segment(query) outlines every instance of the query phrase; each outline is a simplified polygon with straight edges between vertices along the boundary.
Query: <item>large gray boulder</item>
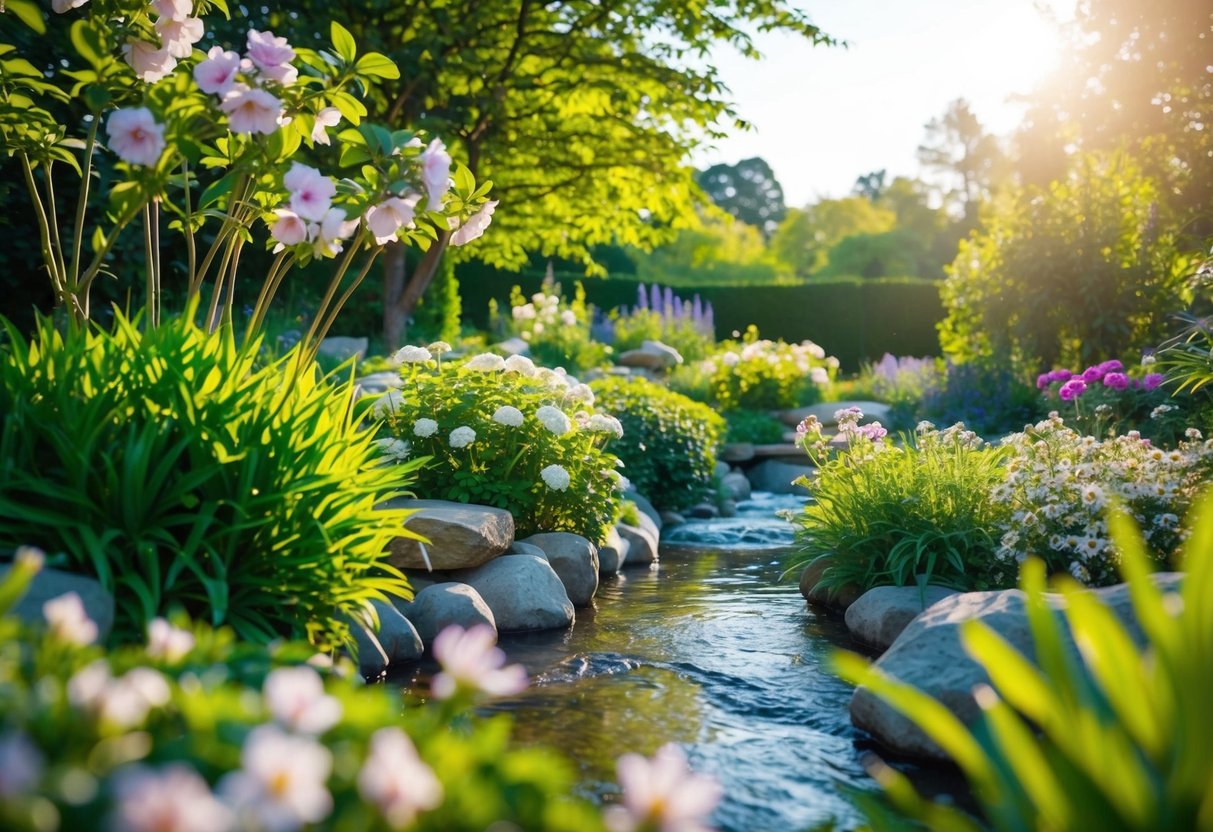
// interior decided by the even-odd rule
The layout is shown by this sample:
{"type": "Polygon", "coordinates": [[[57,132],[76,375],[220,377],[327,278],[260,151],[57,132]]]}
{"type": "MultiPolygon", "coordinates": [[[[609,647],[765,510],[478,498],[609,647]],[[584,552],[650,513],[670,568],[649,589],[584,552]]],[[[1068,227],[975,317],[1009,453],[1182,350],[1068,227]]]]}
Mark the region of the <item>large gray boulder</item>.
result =
{"type": "Polygon", "coordinates": [[[743,474],[738,472],[732,472],[726,474],[721,480],[721,486],[728,498],[738,502],[750,499],[752,491],[751,481],[743,474]]]}
{"type": "Polygon", "coordinates": [[[795,426],[809,416],[816,416],[823,426],[837,426],[837,420],[834,414],[840,410],[857,407],[864,413],[861,423],[868,423],[872,421],[881,421],[887,424],[890,412],[890,405],[868,401],[839,401],[837,402],[823,402],[791,410],[781,411],[777,415],[786,425],[795,426]]]}
{"type": "Polygon", "coordinates": [[[503,556],[514,555],[532,555],[547,559],[546,553],[538,546],[531,543],[515,540],[503,556]]]}
{"type": "MultiPolygon", "coordinates": [[[[1029,659],[1036,658],[1025,609],[1025,594],[1018,589],[948,595],[915,618],[874,665],[891,677],[915,687],[937,699],[966,724],[975,724],[980,712],[972,693],[976,685],[990,683],[987,675],[963,648],[960,635],[963,623],[974,620],[983,622],[1029,659]]],[[[915,725],[862,686],[853,695],[850,712],[853,723],[896,752],[918,758],[946,760],[946,754],[915,725]]],[[[1145,639],[1134,615],[1127,586],[1123,584],[1093,591],[1125,625],[1139,647],[1145,639]]],[[[1183,577],[1176,573],[1159,573],[1152,577],[1163,591],[1176,591],[1183,577]]],[[[1054,610],[1064,609],[1064,597],[1050,594],[1047,601],[1054,610]]],[[[1072,638],[1067,634],[1063,644],[1075,658],[1078,654],[1072,638]]]]}
{"type": "Polygon", "coordinates": [[[631,526],[623,523],[617,524],[616,529],[621,537],[628,545],[628,552],[625,566],[648,567],[659,560],[659,533],[651,522],[645,523],[648,518],[644,515],[640,516],[640,526],[631,526]]]}
{"type": "MultiPolygon", "coordinates": [[[[97,643],[104,643],[113,627],[114,617],[114,599],[98,581],[88,577],[45,567],[35,575],[26,593],[11,610],[12,614],[31,624],[41,625],[45,623],[43,606],[46,602],[73,592],[79,596],[85,613],[97,626],[97,643]]],[[[0,568],[0,581],[6,576],[11,564],[2,564],[0,568]]]]}
{"type": "Polygon", "coordinates": [[[404,382],[399,372],[391,371],[382,371],[358,378],[355,383],[361,395],[375,395],[403,387],[404,382]]]}
{"type": "Polygon", "coordinates": [[[485,624],[497,632],[497,625],[492,611],[477,591],[468,584],[456,582],[446,582],[428,586],[417,593],[412,602],[402,608],[402,612],[414,626],[426,648],[430,645],[439,632],[451,625],[458,625],[466,629],[478,624],[485,624]]]}
{"type": "Polygon", "coordinates": [[[683,358],[677,350],[659,341],[645,340],[640,348],[626,351],[617,356],[616,361],[620,366],[653,370],[667,370],[683,362],[683,358]]]}
{"type": "Polygon", "coordinates": [[[910,586],[883,586],[874,588],[861,595],[845,611],[845,623],[852,636],[861,641],[880,650],[886,650],[914,618],[940,600],[951,595],[958,594],[956,590],[944,587],[929,585],[924,587],[910,586]]]}
{"type": "Polygon", "coordinates": [[[574,607],[559,577],[546,560],[532,555],[516,555],[491,561],[478,568],[457,573],[457,578],[474,588],[491,610],[499,632],[533,631],[568,627],[574,622],[574,607]]]}
{"type": "Polygon", "coordinates": [[[767,459],[747,470],[746,475],[755,491],[765,491],[777,494],[805,494],[805,489],[792,483],[802,476],[810,477],[816,469],[807,464],[807,459],[805,464],[792,464],[776,459],[767,459]]]}
{"type": "Polygon", "coordinates": [[[598,547],[599,565],[599,574],[603,577],[611,576],[617,574],[627,559],[630,546],[621,536],[616,528],[612,527],[607,533],[602,544],[598,547]]]}
{"type": "Polygon", "coordinates": [[[537,547],[542,550],[547,560],[563,584],[570,599],[575,607],[583,607],[591,602],[598,588],[600,562],[597,547],[583,536],[565,532],[534,534],[521,542],[537,547]]]}
{"type": "Polygon", "coordinates": [[[362,675],[368,678],[378,678],[389,668],[420,660],[424,650],[422,640],[411,622],[392,604],[376,600],[371,600],[376,616],[363,615],[351,622],[351,628],[358,647],[359,668],[362,675]]]}
{"type": "Polygon", "coordinates": [[[389,502],[391,508],[407,508],[417,511],[405,521],[408,529],[426,538],[430,542],[422,545],[417,540],[401,537],[394,539],[389,546],[389,562],[398,568],[445,570],[473,568],[489,561],[507,550],[513,541],[515,524],[509,511],[491,507],[434,500],[415,500],[401,499],[389,502]]]}
{"type": "Polygon", "coordinates": [[[659,512],[645,496],[634,490],[630,490],[624,493],[624,498],[634,503],[639,511],[641,513],[648,516],[656,526],[659,533],[663,526],[664,522],[659,512]]]}
{"type": "Polygon", "coordinates": [[[367,352],[369,341],[366,337],[329,336],[323,339],[317,348],[317,356],[339,362],[343,362],[351,358],[364,359],[367,352]]]}

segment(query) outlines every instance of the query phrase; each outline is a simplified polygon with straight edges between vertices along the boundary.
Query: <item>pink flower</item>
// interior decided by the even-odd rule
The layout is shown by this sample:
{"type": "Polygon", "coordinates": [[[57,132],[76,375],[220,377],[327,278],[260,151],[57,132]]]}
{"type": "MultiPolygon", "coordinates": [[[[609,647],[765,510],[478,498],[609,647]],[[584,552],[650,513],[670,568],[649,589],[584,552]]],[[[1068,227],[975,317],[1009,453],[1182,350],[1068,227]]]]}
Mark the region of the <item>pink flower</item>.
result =
{"type": "Polygon", "coordinates": [[[262,725],[250,732],[243,746],[241,756],[242,768],[225,776],[219,784],[220,793],[242,818],[255,822],[243,824],[277,832],[299,829],[307,824],[316,824],[328,817],[333,807],[333,799],[327,788],[327,781],[332,771],[333,760],[331,752],[310,738],[292,736],[271,725],[262,725]]]}
{"type": "Polygon", "coordinates": [[[278,218],[270,228],[270,235],[279,244],[275,246],[275,253],[286,247],[297,245],[304,242],[308,239],[308,230],[306,222],[294,212],[287,209],[277,209],[273,212],[278,218]]]}
{"type": "Polygon", "coordinates": [[[333,257],[344,249],[340,242],[351,235],[358,224],[358,220],[347,221],[345,211],[339,208],[330,208],[319,223],[309,225],[309,236],[314,244],[314,251],[318,257],[333,257]]]}
{"type": "Polygon", "coordinates": [[[1052,373],[1039,374],[1036,381],[1036,385],[1039,390],[1043,390],[1049,386],[1053,380],[1052,373]]]}
{"type": "Polygon", "coordinates": [[[138,78],[147,83],[155,83],[173,71],[177,63],[176,59],[166,47],[159,47],[143,41],[131,40],[123,46],[124,59],[133,69],[138,78]]]}
{"type": "Polygon", "coordinates": [[[1060,398],[1064,401],[1072,401],[1078,398],[1085,392],[1087,385],[1085,381],[1081,378],[1073,378],[1063,384],[1059,391],[1060,398]]]}
{"type": "Polygon", "coordinates": [[[718,804],[723,791],[715,778],[690,772],[685,755],[677,745],[669,744],[659,749],[651,759],[637,754],[625,754],[617,761],[617,773],[623,793],[621,806],[611,807],[604,817],[611,832],[634,832],[651,829],[667,832],[698,832],[709,829],[703,822],[718,804]]]}
{"type": "Polygon", "coordinates": [[[232,132],[250,134],[256,133],[271,134],[277,130],[283,110],[281,101],[270,93],[258,88],[251,88],[242,84],[234,84],[221,102],[219,107],[228,115],[229,127],[232,132]]]}
{"type": "Polygon", "coordinates": [[[215,46],[208,51],[206,59],[195,66],[193,76],[200,89],[205,93],[223,96],[233,88],[241,61],[240,56],[235,51],[225,51],[221,46],[215,46]]]}
{"type": "Polygon", "coordinates": [[[1102,383],[1109,388],[1117,390],[1124,390],[1128,388],[1129,384],[1129,380],[1128,376],[1121,372],[1109,372],[1103,378],[1102,383]]]}
{"type": "Polygon", "coordinates": [[[73,9],[78,8],[86,4],[89,0],[52,0],[52,8],[55,13],[61,14],[73,9]]]}
{"type": "Polygon", "coordinates": [[[401,829],[411,826],[418,812],[435,808],[441,804],[444,790],[431,768],[421,760],[410,738],[397,727],[379,729],[371,736],[369,753],[358,777],[358,789],[364,800],[378,807],[384,818],[393,829],[401,829]]]}
{"type": "Polygon", "coordinates": [[[368,210],[366,215],[367,227],[375,237],[376,243],[382,245],[396,238],[397,231],[402,227],[410,226],[414,223],[415,207],[420,198],[418,194],[410,194],[404,198],[391,197],[368,210]]]}
{"type": "Polygon", "coordinates": [[[437,210],[441,208],[443,198],[449,189],[450,185],[450,172],[451,158],[445,149],[443,142],[439,139],[434,139],[419,157],[422,167],[422,179],[427,192],[428,198],[427,210],[437,210]]]}
{"type": "Polygon", "coordinates": [[[282,84],[291,84],[297,76],[297,70],[288,64],[296,58],[296,53],[284,37],[276,37],[270,31],[260,32],[251,29],[247,35],[246,46],[247,56],[262,74],[282,84]]]}
{"type": "Polygon", "coordinates": [[[316,169],[299,163],[293,163],[289,171],[284,178],[284,184],[290,193],[290,209],[303,218],[317,222],[323,220],[331,205],[331,200],[336,191],[335,183],[316,169]]]}
{"type": "Polygon", "coordinates": [[[193,44],[199,41],[205,32],[202,20],[198,18],[187,18],[180,20],[168,18],[162,18],[156,22],[155,29],[161,41],[162,46],[175,58],[185,58],[191,56],[193,49],[193,44]]]}
{"type": "Polygon", "coordinates": [[[1081,380],[1088,383],[1092,382],[1099,381],[1105,373],[1101,370],[1100,366],[1096,365],[1087,368],[1080,376],[1081,380]]]}
{"type": "Polygon", "coordinates": [[[122,769],[114,776],[113,785],[117,800],[111,824],[113,828],[138,832],[225,832],[232,827],[232,813],[213,796],[207,783],[194,769],[183,763],[172,763],[157,771],[138,765],[122,769]]]}
{"type": "Polygon", "coordinates": [[[342,707],[337,699],[325,693],[322,679],[316,670],[306,665],[274,669],[266,678],[263,687],[263,693],[271,713],[277,722],[293,732],[315,735],[324,733],[339,722],[342,714],[342,707]]]}
{"type": "Polygon", "coordinates": [[[156,14],[162,19],[183,20],[189,17],[193,10],[193,0],[152,0],[151,5],[156,14]]]}
{"type": "Polygon", "coordinates": [[[109,138],[109,147],[124,161],[132,165],[153,166],[157,164],[165,148],[164,127],[156,122],[151,112],[146,107],[118,109],[112,113],[106,124],[106,131],[109,138]]]}
{"type": "Polygon", "coordinates": [[[483,235],[491,223],[492,216],[499,201],[493,200],[486,203],[456,231],[452,235],[450,241],[452,246],[460,246],[477,239],[483,235]]]}
{"type": "Polygon", "coordinates": [[[505,666],[506,656],[495,644],[496,634],[490,627],[481,624],[465,630],[457,625],[448,626],[436,636],[432,645],[433,654],[444,669],[432,679],[431,690],[436,699],[448,699],[462,689],[486,693],[492,696],[511,695],[526,689],[527,681],[525,671],[519,664],[505,666]]]}
{"type": "Polygon", "coordinates": [[[1105,374],[1112,372],[1123,372],[1124,366],[1121,361],[1114,359],[1106,361],[1098,365],[1098,369],[1105,374]]]}
{"type": "Polygon", "coordinates": [[[326,128],[338,126],[342,117],[340,111],[334,107],[325,107],[316,114],[315,121],[312,131],[311,138],[314,143],[326,145],[330,145],[330,140],[326,128]]]}
{"type": "Polygon", "coordinates": [[[1145,390],[1150,391],[1155,389],[1161,385],[1165,378],[1163,374],[1156,373],[1152,373],[1146,375],[1143,379],[1143,386],[1145,390]]]}

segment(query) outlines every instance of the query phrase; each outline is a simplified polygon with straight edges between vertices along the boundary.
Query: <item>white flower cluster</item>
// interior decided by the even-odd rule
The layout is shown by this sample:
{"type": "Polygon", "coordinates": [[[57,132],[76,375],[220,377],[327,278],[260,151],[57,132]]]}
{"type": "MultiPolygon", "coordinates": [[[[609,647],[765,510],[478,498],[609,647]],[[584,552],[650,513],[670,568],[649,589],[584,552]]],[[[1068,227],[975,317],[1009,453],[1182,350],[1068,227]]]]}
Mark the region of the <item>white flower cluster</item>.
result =
{"type": "Polygon", "coordinates": [[[1008,463],[1006,480],[992,491],[993,500],[1010,505],[1014,511],[1001,531],[998,558],[1011,563],[1035,554],[1055,563],[1066,562],[1071,573],[1086,583],[1105,584],[1116,580],[1118,556],[1110,539],[1105,514],[1110,501],[1118,502],[1136,519],[1156,557],[1171,555],[1182,541],[1179,519],[1213,466],[1213,441],[1201,442],[1198,431],[1172,450],[1157,447],[1134,431],[1102,441],[1067,428],[1055,412],[1050,417],[1004,440],[1013,453],[1008,463]]]}
{"type": "Polygon", "coordinates": [[[544,405],[537,409],[535,416],[548,431],[558,436],[562,436],[572,430],[572,424],[568,416],[556,406],[544,405]]]}
{"type": "Polygon", "coordinates": [[[748,342],[736,349],[729,349],[706,360],[700,365],[702,370],[709,375],[714,375],[722,369],[732,370],[742,363],[754,363],[768,366],[774,372],[794,372],[802,376],[808,375],[814,384],[827,385],[830,380],[830,370],[835,370],[839,365],[838,358],[826,355],[823,348],[814,342],[806,340],[798,344],[762,339],[748,342]]]}
{"type": "Polygon", "coordinates": [[[376,441],[381,453],[385,459],[393,461],[403,461],[408,459],[412,452],[412,444],[406,440],[395,438],[384,438],[376,441]]]}
{"type": "Polygon", "coordinates": [[[395,352],[394,359],[396,363],[405,364],[411,364],[424,363],[430,361],[433,357],[431,351],[423,347],[408,345],[395,352]]]}
{"type": "Polygon", "coordinates": [[[449,436],[449,443],[452,448],[458,449],[466,447],[475,442],[476,438],[476,432],[471,428],[467,426],[461,426],[454,429],[449,436]]]}
{"type": "Polygon", "coordinates": [[[509,427],[520,427],[524,421],[524,414],[517,408],[509,405],[505,405],[498,408],[492,415],[492,420],[497,423],[509,427]]]}
{"type": "Polygon", "coordinates": [[[546,467],[541,470],[540,475],[546,486],[550,489],[558,491],[565,491],[569,487],[571,480],[569,472],[564,467],[554,464],[546,467]]]}

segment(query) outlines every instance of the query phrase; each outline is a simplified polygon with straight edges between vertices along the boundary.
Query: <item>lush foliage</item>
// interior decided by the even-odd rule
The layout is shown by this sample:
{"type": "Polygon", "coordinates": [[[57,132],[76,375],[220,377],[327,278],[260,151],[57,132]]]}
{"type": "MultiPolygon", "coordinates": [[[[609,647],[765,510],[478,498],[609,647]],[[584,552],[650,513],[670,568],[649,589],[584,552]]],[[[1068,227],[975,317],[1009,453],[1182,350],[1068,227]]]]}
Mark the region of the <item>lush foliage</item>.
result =
{"type": "Polygon", "coordinates": [[[673,347],[687,361],[698,361],[706,357],[715,346],[714,311],[711,303],[704,303],[698,293],[690,300],[684,300],[667,287],[663,291],[656,283],[648,288],[642,283],[637,285],[637,303],[633,308],[621,307],[613,310],[607,321],[609,331],[605,333],[617,352],[640,348],[645,340],[659,341],[673,347]]]}
{"type": "MultiPolygon", "coordinates": [[[[966,648],[992,679],[975,692],[983,716],[975,730],[964,726],[946,706],[874,669],[858,656],[843,653],[835,661],[840,674],[853,683],[866,685],[917,724],[954,759],[965,776],[989,825],[996,830],[1051,829],[1077,832],[1094,828],[1133,830],[1213,829],[1213,745],[1205,741],[1213,729],[1205,695],[1213,681],[1213,499],[1205,498],[1193,518],[1180,598],[1168,600],[1150,578],[1151,559],[1130,518],[1114,512],[1108,523],[1123,558],[1121,573],[1129,584],[1135,617],[1146,640],[1140,650],[1126,625],[1082,587],[1064,577],[1057,585],[1067,605],[1062,619],[1047,600],[1044,565],[1034,560],[1025,564],[1022,581],[1033,638],[1033,663],[979,621],[966,622],[961,634],[966,648]],[[1069,633],[1077,644],[1078,656],[1064,646],[1069,633]]],[[[977,830],[983,827],[956,808],[921,799],[905,777],[881,763],[871,768],[897,812],[944,832],[977,830]]],[[[907,823],[869,797],[861,803],[876,829],[908,829],[907,823]]]]}
{"type": "Polygon", "coordinates": [[[820,401],[838,366],[837,358],[826,356],[823,348],[808,340],[795,344],[759,338],[757,327],[749,326],[741,341],[722,341],[717,351],[701,365],[703,372],[708,375],[712,400],[722,408],[773,409],[789,408],[820,401]]]}
{"type": "Polygon", "coordinates": [[[1183,436],[1193,414],[1186,412],[1190,397],[1173,397],[1163,386],[1164,374],[1152,371],[1155,357],[1149,355],[1143,358],[1140,370],[1128,371],[1120,361],[1112,360],[1093,365],[1080,372],[1062,369],[1038,375],[1037,387],[1042,390],[1049,407],[1065,414],[1070,425],[1081,433],[1099,438],[1124,434],[1133,429],[1159,444],[1171,446],[1183,436]]]}
{"type": "Polygon", "coordinates": [[[528,359],[517,355],[507,360],[485,352],[455,367],[451,362],[439,363],[446,344],[434,344],[428,349],[408,345],[397,354],[405,383],[402,390],[388,392],[373,408],[386,416],[384,454],[398,461],[426,458],[427,463],[417,474],[416,492],[422,497],[493,506],[512,511],[519,538],[538,532],[570,531],[597,542],[615,519],[624,479],[617,470],[619,459],[605,447],[623,433],[618,419],[592,411],[594,393],[584,384],[572,384],[564,373],[537,367],[528,359]]]}
{"type": "Polygon", "coordinates": [[[1002,540],[997,554],[1012,579],[1017,565],[1030,555],[1043,559],[1051,571],[1068,572],[1084,583],[1103,585],[1116,581],[1120,554],[1109,535],[1105,512],[1110,505],[1121,505],[1144,530],[1145,542],[1152,559],[1173,565],[1181,537],[1179,521],[1198,490],[1213,474],[1213,440],[1202,441],[1200,430],[1190,429],[1186,438],[1170,451],[1157,446],[1135,431],[1101,440],[1068,428],[1056,414],[1007,439],[1010,454],[1005,481],[991,492],[994,502],[1006,509],[997,528],[1002,540]]]}
{"type": "Polygon", "coordinates": [[[637,490],[648,497],[657,508],[676,510],[687,507],[702,499],[712,487],[717,450],[724,433],[724,421],[710,408],[644,379],[607,376],[590,383],[599,407],[616,415],[623,426],[623,437],[612,444],[612,450],[624,464],[623,472],[637,490]]]}
{"type": "Polygon", "coordinates": [[[509,335],[520,338],[528,344],[532,355],[541,366],[562,367],[574,374],[603,365],[607,360],[608,348],[594,339],[591,332],[594,315],[594,309],[587,304],[584,288],[578,283],[572,300],[564,300],[560,285],[545,280],[543,287],[527,300],[516,285],[511,291],[509,318],[501,324],[509,335]]]}
{"type": "Polygon", "coordinates": [[[375,504],[408,485],[413,467],[383,468],[369,432],[361,429],[351,412],[352,386],[317,378],[311,363],[300,364],[298,347],[280,359],[258,367],[255,343],[242,351],[227,327],[208,334],[183,316],[145,332],[117,312],[112,332],[71,327],[63,334],[45,319],[29,344],[11,327],[0,364],[0,548],[27,544],[41,547],[66,568],[96,576],[116,596],[118,637],[125,640],[142,633],[149,619],[177,608],[214,624],[230,623],[245,640],[265,641],[284,635],[324,644],[344,633],[337,614],[359,612],[368,599],[407,594],[408,584],[382,560],[385,545],[402,532],[405,513],[376,511],[375,504]]]}
{"type": "Polygon", "coordinates": [[[962,422],[970,428],[986,436],[993,436],[1020,429],[1042,413],[1042,405],[1038,392],[1005,363],[992,360],[979,360],[959,364],[948,361],[944,373],[934,386],[927,389],[923,398],[921,413],[924,418],[943,424],[962,422]]]}
{"type": "MultiPolygon", "coordinates": [[[[445,671],[433,679],[430,705],[402,709],[400,692],[389,686],[369,686],[314,669],[314,651],[299,643],[279,643],[268,649],[235,641],[231,630],[175,626],[160,618],[150,622],[147,645],[108,651],[86,645],[91,624],[68,595],[45,605],[49,627],[30,627],[11,617],[0,618],[0,825],[12,830],[195,830],[199,832],[314,828],[353,829],[480,830],[506,822],[528,829],[593,830],[604,828],[597,810],[569,797],[573,774],[563,760],[543,749],[512,749],[508,719],[470,720],[467,711],[486,693],[515,692],[526,684],[521,667],[499,667],[504,657],[487,641],[448,631],[434,645],[445,671]]],[[[0,613],[7,611],[36,567],[35,558],[22,554],[0,589],[0,613]]]]}
{"type": "Polygon", "coordinates": [[[733,409],[723,413],[727,426],[726,442],[730,443],[777,444],[783,442],[788,429],[779,419],[773,417],[768,412],[742,409],[733,409]]]}
{"type": "Polygon", "coordinates": [[[862,414],[855,408],[840,412],[839,431],[846,439],[846,448],[832,451],[815,417],[801,424],[801,442],[819,469],[813,477],[800,481],[814,497],[797,520],[800,552],[790,570],[822,558],[827,564],[820,581],[824,587],[935,584],[970,590],[999,586],[998,564],[993,555],[998,544],[993,531],[1010,510],[990,498],[990,490],[1002,480],[1004,451],[985,445],[979,437],[957,425],[940,432],[924,422],[914,436],[906,436],[902,448],[887,442],[881,424],[857,425],[862,414]]]}
{"type": "Polygon", "coordinates": [[[1078,155],[1068,176],[1043,188],[1027,188],[993,211],[984,229],[962,243],[942,292],[949,315],[939,328],[944,351],[960,360],[998,356],[1029,366],[1092,362],[1100,357],[1156,345],[1167,313],[1184,306],[1182,301],[1191,259],[1177,250],[1172,231],[1160,213],[1158,187],[1128,155],[1107,156],[1078,155]]]}

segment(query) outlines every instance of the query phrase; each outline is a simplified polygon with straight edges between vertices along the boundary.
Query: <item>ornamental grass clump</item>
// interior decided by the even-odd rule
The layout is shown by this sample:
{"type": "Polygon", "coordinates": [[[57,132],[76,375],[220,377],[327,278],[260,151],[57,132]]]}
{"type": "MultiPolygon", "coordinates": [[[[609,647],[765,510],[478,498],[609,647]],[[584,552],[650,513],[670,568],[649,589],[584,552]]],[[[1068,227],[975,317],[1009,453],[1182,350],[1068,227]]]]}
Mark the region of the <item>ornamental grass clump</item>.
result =
{"type": "Polygon", "coordinates": [[[409,596],[408,582],[384,560],[385,545],[402,531],[407,512],[375,510],[376,504],[408,487],[415,465],[384,468],[370,432],[361,430],[351,414],[352,387],[297,368],[300,347],[263,367],[257,362],[257,341],[240,350],[228,327],[209,334],[186,317],[170,319],[146,332],[117,312],[112,331],[71,327],[63,334],[45,318],[29,343],[10,325],[0,357],[0,551],[29,543],[46,550],[54,566],[97,577],[116,599],[116,639],[138,638],[152,618],[178,608],[203,621],[232,626],[244,639],[265,642],[279,637],[306,638],[323,647],[347,640],[342,617],[359,615],[370,600],[409,596]]]}
{"type": "Polygon", "coordinates": [[[742,341],[724,341],[718,350],[701,365],[708,376],[712,398],[722,409],[745,408],[758,410],[785,409],[820,401],[831,382],[838,365],[838,359],[826,355],[822,347],[808,340],[797,344],[760,339],[757,328],[751,325],[746,331],[742,341]]]}
{"type": "Polygon", "coordinates": [[[1006,585],[1014,580],[993,556],[998,543],[994,531],[1011,509],[989,498],[991,489],[1002,480],[1005,451],[990,446],[960,424],[942,431],[922,422],[914,435],[904,436],[901,447],[889,442],[881,424],[858,425],[863,414],[855,407],[837,413],[840,434],[846,438],[845,448],[833,449],[814,416],[800,426],[801,443],[818,469],[815,475],[800,480],[813,497],[797,520],[799,553],[788,572],[820,560],[826,564],[820,585],[826,589],[854,585],[864,590],[881,585],[938,584],[964,590],[986,589],[1006,585]]]}
{"type": "Polygon", "coordinates": [[[1183,538],[1179,521],[1198,490],[1213,473],[1213,441],[1205,440],[1195,427],[1172,450],[1158,447],[1135,431],[1101,440],[1068,427],[1056,412],[1048,418],[1006,439],[1009,454],[1005,480],[990,492],[994,502],[1005,509],[996,531],[1001,541],[995,555],[1013,577],[1020,563],[1030,556],[1042,559],[1052,572],[1064,572],[1089,585],[1102,586],[1118,580],[1120,553],[1113,542],[1105,516],[1109,505],[1120,504],[1142,528],[1147,549],[1155,562],[1172,565],[1183,538]]]}
{"type": "Polygon", "coordinates": [[[405,386],[377,401],[373,409],[384,416],[384,454],[390,461],[423,460],[414,490],[420,497],[486,505],[508,510],[513,514],[519,538],[538,532],[569,531],[597,542],[614,521],[624,480],[618,469],[620,460],[606,448],[624,433],[618,419],[594,411],[594,393],[585,385],[576,383],[562,372],[538,367],[529,359],[518,355],[507,359],[486,352],[460,363],[429,358],[431,350],[409,346],[397,353],[405,386]]]}
{"type": "Polygon", "coordinates": [[[724,421],[712,409],[647,380],[636,378],[604,377],[591,382],[599,406],[617,415],[623,426],[623,436],[612,444],[612,450],[624,464],[623,471],[634,487],[660,509],[679,510],[702,500],[712,489],[717,450],[725,431],[724,421]]]}

